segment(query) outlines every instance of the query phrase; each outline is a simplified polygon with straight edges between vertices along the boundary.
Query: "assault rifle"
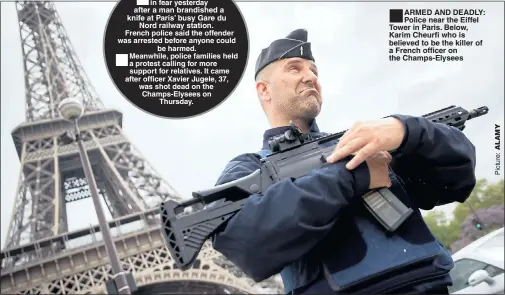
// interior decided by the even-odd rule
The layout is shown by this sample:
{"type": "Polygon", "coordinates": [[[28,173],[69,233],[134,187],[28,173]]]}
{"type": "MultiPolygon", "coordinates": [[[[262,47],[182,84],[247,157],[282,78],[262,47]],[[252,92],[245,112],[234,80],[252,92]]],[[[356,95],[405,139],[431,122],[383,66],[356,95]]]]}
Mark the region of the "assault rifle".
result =
{"type": "MultiPolygon", "coordinates": [[[[169,250],[178,268],[185,270],[191,267],[206,240],[210,238],[216,229],[225,224],[240,209],[251,194],[261,194],[270,186],[283,179],[301,177],[324,164],[326,157],[332,153],[339,139],[346,131],[315,139],[310,138],[309,134],[304,134],[295,126],[291,123],[291,128],[281,135],[270,139],[269,143],[272,153],[268,156],[261,160],[261,168],[249,175],[231,182],[216,186],[210,189],[193,193],[193,199],[179,204],[171,199],[161,204],[161,215],[162,231],[169,250]],[[202,206],[218,201],[214,205],[190,214],[184,213],[185,209],[191,209],[196,205],[202,206]]],[[[364,205],[377,220],[390,232],[394,231],[409,217],[413,210],[406,207],[388,188],[374,189],[363,196],[364,205]]],[[[466,121],[487,114],[489,109],[485,106],[469,111],[461,107],[451,106],[422,116],[436,123],[444,124],[455,127],[463,131],[466,121]]]]}

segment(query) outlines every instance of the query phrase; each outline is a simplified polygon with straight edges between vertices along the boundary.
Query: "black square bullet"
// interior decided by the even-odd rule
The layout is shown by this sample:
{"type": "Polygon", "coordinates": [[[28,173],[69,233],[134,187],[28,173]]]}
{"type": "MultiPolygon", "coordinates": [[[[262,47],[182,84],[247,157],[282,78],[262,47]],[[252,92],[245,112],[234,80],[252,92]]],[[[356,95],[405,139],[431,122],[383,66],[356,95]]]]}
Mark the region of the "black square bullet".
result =
{"type": "Polygon", "coordinates": [[[390,23],[403,23],[403,9],[390,9],[390,23]]]}

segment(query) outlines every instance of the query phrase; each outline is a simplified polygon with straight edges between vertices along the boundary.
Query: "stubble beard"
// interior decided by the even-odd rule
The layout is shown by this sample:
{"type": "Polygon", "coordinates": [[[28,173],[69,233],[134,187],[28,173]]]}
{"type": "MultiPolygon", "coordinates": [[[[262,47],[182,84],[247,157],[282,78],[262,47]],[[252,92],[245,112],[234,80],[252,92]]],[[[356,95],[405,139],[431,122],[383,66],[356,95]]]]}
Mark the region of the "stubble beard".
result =
{"type": "Polygon", "coordinates": [[[320,101],[315,95],[310,95],[309,97],[305,98],[303,110],[304,115],[301,115],[307,120],[311,120],[316,118],[320,112],[321,108],[320,101]]]}
{"type": "Polygon", "coordinates": [[[281,112],[288,115],[289,119],[299,119],[308,122],[316,118],[320,111],[320,102],[315,95],[310,95],[306,97],[298,95],[294,97],[286,98],[284,102],[281,107],[281,112]]]}

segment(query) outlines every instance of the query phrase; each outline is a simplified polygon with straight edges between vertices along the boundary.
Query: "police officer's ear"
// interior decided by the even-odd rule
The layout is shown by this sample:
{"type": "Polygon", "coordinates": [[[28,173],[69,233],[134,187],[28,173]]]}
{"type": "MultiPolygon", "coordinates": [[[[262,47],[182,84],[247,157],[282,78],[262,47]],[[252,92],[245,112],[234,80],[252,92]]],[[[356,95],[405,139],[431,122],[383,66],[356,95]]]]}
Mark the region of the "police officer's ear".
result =
{"type": "Polygon", "coordinates": [[[271,77],[271,66],[267,66],[257,74],[255,81],[256,81],[256,90],[258,98],[262,101],[262,103],[271,101],[270,88],[269,81],[271,77]]]}
{"type": "Polygon", "coordinates": [[[267,102],[271,100],[268,83],[265,80],[259,79],[256,82],[256,90],[258,98],[263,102],[267,102]]]}

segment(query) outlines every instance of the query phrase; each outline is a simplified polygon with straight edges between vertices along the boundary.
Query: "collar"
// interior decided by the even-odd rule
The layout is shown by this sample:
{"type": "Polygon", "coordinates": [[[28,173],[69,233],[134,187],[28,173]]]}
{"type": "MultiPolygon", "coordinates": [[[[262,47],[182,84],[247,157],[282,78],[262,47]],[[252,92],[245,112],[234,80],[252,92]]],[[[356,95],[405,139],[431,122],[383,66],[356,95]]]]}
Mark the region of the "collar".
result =
{"type": "MultiPolygon", "coordinates": [[[[262,149],[265,150],[270,150],[270,148],[268,144],[269,139],[273,137],[281,134],[288,130],[291,126],[281,126],[283,127],[278,127],[269,129],[264,132],[262,149]]],[[[318,127],[315,119],[311,120],[310,128],[309,134],[314,135],[321,133],[318,127]]]]}

